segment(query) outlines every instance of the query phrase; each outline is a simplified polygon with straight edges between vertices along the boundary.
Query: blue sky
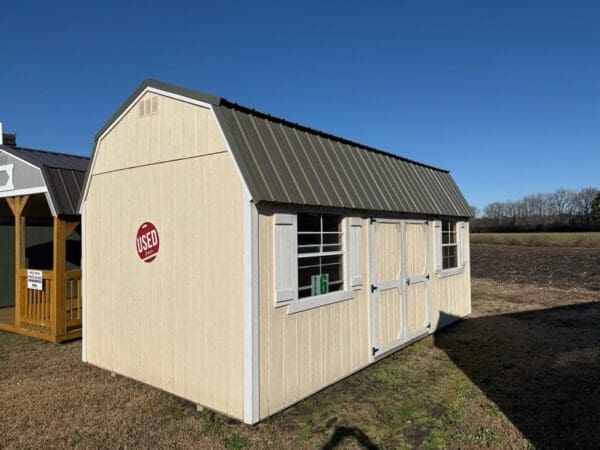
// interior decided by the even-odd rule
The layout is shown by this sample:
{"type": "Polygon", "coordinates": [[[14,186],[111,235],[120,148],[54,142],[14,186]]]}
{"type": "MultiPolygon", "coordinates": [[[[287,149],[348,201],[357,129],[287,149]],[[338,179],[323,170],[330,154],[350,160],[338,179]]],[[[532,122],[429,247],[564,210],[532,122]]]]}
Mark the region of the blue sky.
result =
{"type": "Polygon", "coordinates": [[[367,144],[451,170],[470,203],[482,207],[493,200],[515,199],[529,193],[600,184],[600,2],[511,1],[317,2],[208,2],[102,1],[54,2],[4,1],[0,13],[0,118],[6,131],[17,131],[20,145],[89,154],[94,133],[142,80],[150,77],[220,95],[243,104],[367,144]]]}

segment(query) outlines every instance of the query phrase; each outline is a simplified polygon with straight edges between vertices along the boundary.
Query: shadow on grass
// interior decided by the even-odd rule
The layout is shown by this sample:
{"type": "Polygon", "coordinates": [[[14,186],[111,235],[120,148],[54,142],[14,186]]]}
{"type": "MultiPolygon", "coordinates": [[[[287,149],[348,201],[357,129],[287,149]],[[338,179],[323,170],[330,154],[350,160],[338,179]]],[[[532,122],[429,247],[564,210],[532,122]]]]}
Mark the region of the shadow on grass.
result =
{"type": "MultiPolygon", "coordinates": [[[[574,305],[465,320],[435,334],[435,345],[446,352],[456,365],[489,397],[536,448],[600,448],[600,346],[600,302],[589,302],[574,305]]],[[[454,317],[447,316],[441,319],[450,322],[454,317]]]]}
{"type": "Polygon", "coordinates": [[[353,441],[362,448],[370,450],[375,450],[379,448],[378,446],[374,444],[368,436],[361,430],[357,428],[351,427],[337,426],[330,440],[321,447],[322,450],[331,450],[339,447],[343,442],[345,446],[349,441],[353,441]]]}

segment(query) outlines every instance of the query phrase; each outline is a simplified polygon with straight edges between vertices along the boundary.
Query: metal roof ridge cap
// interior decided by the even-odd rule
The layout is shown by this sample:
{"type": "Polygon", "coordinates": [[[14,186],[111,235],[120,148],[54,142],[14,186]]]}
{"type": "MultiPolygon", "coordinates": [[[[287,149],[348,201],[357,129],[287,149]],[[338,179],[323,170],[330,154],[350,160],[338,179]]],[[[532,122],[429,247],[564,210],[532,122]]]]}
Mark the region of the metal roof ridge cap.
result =
{"type": "Polygon", "coordinates": [[[94,136],[95,143],[104,132],[129,106],[146,88],[150,87],[197,100],[203,101],[211,104],[217,106],[221,104],[222,99],[217,96],[199,91],[168,83],[152,78],[145,78],[138,86],[103,124],[99,129],[94,136]]]}
{"type": "Polygon", "coordinates": [[[441,172],[450,173],[448,169],[438,167],[383,150],[358,142],[330,133],[280,117],[276,116],[236,103],[222,97],[220,105],[234,109],[269,120],[293,127],[294,128],[350,145],[377,153],[386,155],[403,161],[425,167],[441,172]]]}
{"type": "Polygon", "coordinates": [[[31,152],[35,152],[52,155],[59,156],[71,157],[81,159],[85,159],[89,160],[90,158],[89,156],[85,156],[52,150],[47,150],[35,148],[27,147],[15,146],[1,145],[0,148],[6,151],[10,151],[11,149],[31,152]]]}

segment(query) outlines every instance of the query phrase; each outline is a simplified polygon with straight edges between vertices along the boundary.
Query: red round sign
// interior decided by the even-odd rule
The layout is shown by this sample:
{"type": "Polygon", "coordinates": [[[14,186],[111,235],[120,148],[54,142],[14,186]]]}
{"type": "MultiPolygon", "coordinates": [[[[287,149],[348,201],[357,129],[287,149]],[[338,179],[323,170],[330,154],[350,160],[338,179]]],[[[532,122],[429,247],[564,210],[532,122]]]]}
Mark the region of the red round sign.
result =
{"type": "Polygon", "coordinates": [[[155,226],[150,222],[143,222],[140,226],[137,232],[136,245],[138,255],[144,262],[149,263],[153,261],[157,257],[159,250],[159,235],[155,226]]]}

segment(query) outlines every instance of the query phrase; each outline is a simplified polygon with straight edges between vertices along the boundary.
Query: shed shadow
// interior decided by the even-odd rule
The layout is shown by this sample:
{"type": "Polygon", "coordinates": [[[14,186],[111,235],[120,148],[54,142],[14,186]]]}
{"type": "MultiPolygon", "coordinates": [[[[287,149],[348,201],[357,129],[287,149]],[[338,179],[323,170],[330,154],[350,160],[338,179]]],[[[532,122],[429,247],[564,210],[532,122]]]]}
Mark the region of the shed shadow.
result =
{"type": "MultiPolygon", "coordinates": [[[[545,309],[463,320],[435,334],[434,341],[453,361],[501,410],[536,448],[600,448],[600,336],[600,301],[545,309]]],[[[445,323],[455,321],[455,317],[446,314],[442,319],[445,323]]]]}
{"type": "Polygon", "coordinates": [[[376,450],[380,448],[361,430],[354,427],[336,426],[335,430],[329,441],[322,446],[320,450],[330,450],[340,448],[347,445],[351,442],[360,448],[370,450],[376,450]]]}

